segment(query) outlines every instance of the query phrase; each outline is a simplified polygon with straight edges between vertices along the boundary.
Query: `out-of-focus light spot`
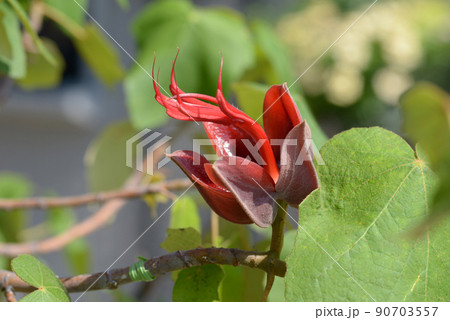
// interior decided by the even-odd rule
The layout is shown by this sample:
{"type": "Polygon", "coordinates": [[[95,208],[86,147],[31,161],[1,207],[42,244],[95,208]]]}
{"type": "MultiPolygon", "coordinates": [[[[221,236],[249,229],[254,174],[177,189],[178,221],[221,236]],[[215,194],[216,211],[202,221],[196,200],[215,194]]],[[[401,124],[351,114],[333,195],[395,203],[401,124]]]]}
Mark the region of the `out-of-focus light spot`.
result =
{"type": "Polygon", "coordinates": [[[402,94],[413,84],[413,80],[408,74],[393,70],[394,69],[385,68],[378,71],[375,75],[372,80],[372,84],[375,92],[380,99],[389,104],[394,105],[398,104],[399,99],[402,94]]]}
{"type": "Polygon", "coordinates": [[[72,89],[63,94],[61,100],[62,111],[64,115],[70,122],[75,124],[81,127],[90,127],[94,124],[96,107],[93,100],[91,96],[87,94],[84,90],[72,89]]]}
{"type": "Polygon", "coordinates": [[[360,98],[362,93],[364,80],[359,71],[354,69],[349,66],[344,66],[335,69],[330,75],[326,86],[326,96],[329,101],[339,106],[346,106],[356,102],[360,98]]]}

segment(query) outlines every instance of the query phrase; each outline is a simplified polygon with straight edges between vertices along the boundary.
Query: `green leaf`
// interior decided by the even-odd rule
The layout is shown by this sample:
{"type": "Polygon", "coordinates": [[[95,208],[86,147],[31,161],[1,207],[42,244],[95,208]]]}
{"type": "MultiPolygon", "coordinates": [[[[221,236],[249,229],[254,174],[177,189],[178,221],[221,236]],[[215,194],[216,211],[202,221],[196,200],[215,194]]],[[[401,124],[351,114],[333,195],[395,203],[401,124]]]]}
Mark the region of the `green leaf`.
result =
{"type": "Polygon", "coordinates": [[[19,22],[16,15],[5,2],[0,2],[0,73],[4,73],[13,78],[20,78],[24,76],[26,68],[26,57],[22,41],[22,37],[19,22]]]}
{"type": "MultiPolygon", "coordinates": [[[[64,247],[64,253],[66,257],[69,268],[76,274],[81,274],[89,272],[91,261],[90,247],[88,243],[85,239],[78,239],[71,242],[64,247]]],[[[74,212],[69,208],[59,207],[49,209],[47,220],[51,233],[57,235],[62,233],[71,227],[76,223],[76,217],[74,212]]]]}
{"type": "MultiPolygon", "coordinates": [[[[266,91],[269,89],[269,86],[251,82],[237,82],[232,85],[233,90],[236,95],[238,102],[240,108],[258,122],[262,125],[262,118],[263,104],[266,91]]],[[[320,148],[328,139],[320,127],[305,100],[301,96],[294,93],[290,93],[297,105],[303,119],[306,120],[312,132],[312,137],[317,148],[320,148]]]]}
{"type": "Polygon", "coordinates": [[[43,44],[41,40],[34,29],[24,9],[20,3],[16,0],[7,0],[15,12],[22,24],[25,30],[27,31],[36,47],[46,60],[51,64],[55,64],[56,60],[43,44]]]}
{"type": "Polygon", "coordinates": [[[276,33],[274,32],[272,27],[262,20],[258,20],[253,22],[251,26],[252,28],[254,39],[257,49],[259,59],[261,60],[257,66],[265,79],[266,83],[273,84],[280,84],[286,82],[289,84],[294,82],[295,78],[293,72],[293,68],[290,62],[290,58],[287,54],[287,48],[280,42],[276,33]]]}
{"type": "Polygon", "coordinates": [[[161,244],[161,248],[162,248],[169,252],[188,250],[197,248],[202,244],[200,235],[198,231],[192,228],[188,228],[184,229],[167,229],[167,237],[165,241],[161,244]]]}
{"type": "Polygon", "coordinates": [[[317,168],[321,187],[306,198],[299,208],[299,228],[293,250],[287,259],[286,296],[287,301],[372,301],[372,297],[377,301],[448,301],[450,297],[449,283],[450,277],[449,241],[450,237],[448,220],[421,239],[411,239],[405,235],[428,214],[429,199],[433,192],[436,177],[403,139],[391,132],[380,128],[359,128],[346,131],[334,137],[325,144],[320,151],[325,164],[317,168]]]}
{"type": "Polygon", "coordinates": [[[414,141],[419,143],[429,161],[431,166],[440,178],[440,184],[433,202],[433,215],[445,213],[450,214],[450,169],[449,165],[450,161],[450,95],[434,85],[427,83],[420,83],[415,86],[403,96],[401,103],[404,115],[404,130],[414,141]]]}
{"type": "Polygon", "coordinates": [[[199,234],[201,234],[201,222],[197,206],[194,200],[190,197],[185,195],[177,200],[172,207],[171,214],[170,224],[170,228],[174,229],[183,228],[192,228],[198,231],[199,234]]]}
{"type": "MultiPolygon", "coordinates": [[[[29,196],[32,191],[32,186],[26,179],[18,175],[10,173],[0,173],[0,199],[6,199],[23,198],[29,196]]],[[[0,231],[3,235],[4,240],[7,242],[18,242],[21,240],[19,235],[26,222],[26,217],[23,210],[14,210],[10,211],[0,210],[0,231]]]]}
{"type": "MultiPolygon", "coordinates": [[[[4,270],[8,268],[9,263],[8,262],[8,258],[4,256],[0,255],[0,269],[4,270]]],[[[5,241],[5,239],[3,235],[1,229],[0,232],[0,243],[4,243],[5,241]]]]}
{"type": "Polygon", "coordinates": [[[17,82],[22,88],[30,90],[39,89],[49,89],[59,85],[60,81],[61,81],[65,65],[64,59],[55,43],[49,39],[42,39],[43,44],[55,59],[56,63],[51,65],[40,53],[27,52],[27,68],[25,76],[17,81],[17,82]]]}
{"type": "Polygon", "coordinates": [[[70,298],[66,289],[62,283],[50,269],[33,256],[27,255],[21,255],[11,261],[11,265],[12,269],[21,279],[37,289],[23,298],[21,302],[69,302],[70,298]]]}
{"type": "Polygon", "coordinates": [[[266,273],[260,270],[241,266],[236,267],[224,265],[223,270],[225,275],[220,287],[220,301],[225,302],[260,302],[262,298],[264,289],[263,283],[266,273]]]}
{"type": "Polygon", "coordinates": [[[88,24],[85,28],[85,34],[81,39],[77,38],[74,38],[74,43],[79,53],[83,59],[89,66],[97,77],[105,84],[109,86],[114,84],[121,80],[124,75],[124,71],[120,61],[118,53],[111,43],[106,39],[101,31],[94,24],[88,24]]]}
{"type": "Polygon", "coordinates": [[[89,185],[92,191],[96,191],[111,190],[120,188],[128,176],[132,173],[132,169],[126,166],[126,141],[137,133],[128,122],[117,122],[107,126],[104,130],[89,146],[85,156],[85,163],[87,170],[89,185]]]}
{"type": "Polygon", "coordinates": [[[150,74],[152,69],[155,53],[157,58],[157,68],[161,67],[159,83],[162,87],[161,91],[169,95],[168,88],[173,61],[179,47],[180,53],[176,67],[177,80],[181,88],[187,92],[197,92],[206,94],[215,95],[220,64],[220,52],[224,58],[224,67],[223,72],[224,90],[227,91],[230,83],[237,80],[254,62],[254,53],[250,33],[242,16],[235,12],[228,9],[198,9],[192,6],[188,1],[178,0],[161,0],[150,4],[139,16],[133,26],[133,30],[139,46],[138,62],[141,66],[135,65],[127,75],[125,82],[125,90],[130,117],[134,126],[139,129],[164,125],[168,118],[163,107],[156,102],[150,74]]]}
{"type": "Polygon", "coordinates": [[[130,6],[130,5],[128,0],[116,0],[117,2],[123,10],[128,10],[130,6]]]}
{"type": "Polygon", "coordinates": [[[76,0],[76,2],[72,0],[71,1],[51,0],[44,0],[48,5],[61,12],[77,24],[82,25],[84,21],[86,15],[83,9],[88,10],[88,0],[76,0]]]}
{"type": "Polygon", "coordinates": [[[181,271],[178,276],[173,289],[173,302],[206,302],[217,301],[219,298],[218,288],[224,277],[224,274],[220,266],[212,264],[207,264],[202,266],[194,267],[181,271]]]}

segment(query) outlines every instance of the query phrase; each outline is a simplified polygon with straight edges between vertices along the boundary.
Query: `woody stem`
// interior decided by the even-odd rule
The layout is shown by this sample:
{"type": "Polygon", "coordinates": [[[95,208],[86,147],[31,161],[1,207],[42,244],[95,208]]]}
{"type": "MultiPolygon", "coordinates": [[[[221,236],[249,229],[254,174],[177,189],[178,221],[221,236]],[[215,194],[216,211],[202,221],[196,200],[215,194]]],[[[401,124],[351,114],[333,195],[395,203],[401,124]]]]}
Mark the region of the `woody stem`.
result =
{"type": "MultiPolygon", "coordinates": [[[[287,205],[288,204],[281,200],[277,202],[278,208],[276,219],[272,225],[272,235],[269,256],[274,259],[279,259],[283,245],[286,216],[287,205]]],[[[268,296],[272,287],[275,277],[274,272],[269,271],[267,274],[267,280],[266,285],[263,296],[263,301],[267,301],[268,296]]]]}

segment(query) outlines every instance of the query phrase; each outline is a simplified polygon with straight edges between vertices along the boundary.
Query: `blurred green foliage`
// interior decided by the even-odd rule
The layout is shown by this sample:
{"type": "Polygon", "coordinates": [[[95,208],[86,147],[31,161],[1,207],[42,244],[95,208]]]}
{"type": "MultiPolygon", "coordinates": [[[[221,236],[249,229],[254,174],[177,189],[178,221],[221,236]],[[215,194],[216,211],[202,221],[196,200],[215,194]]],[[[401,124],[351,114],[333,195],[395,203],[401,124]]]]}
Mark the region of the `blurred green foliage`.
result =
{"type": "Polygon", "coordinates": [[[450,214],[450,106],[450,95],[435,85],[428,83],[419,83],[404,95],[402,99],[402,107],[404,114],[404,130],[408,136],[418,143],[421,149],[425,154],[425,159],[429,162],[430,166],[438,176],[439,180],[439,186],[435,195],[434,195],[430,214],[434,217],[435,215],[450,214]]]}
{"type": "Polygon", "coordinates": [[[379,1],[347,31],[346,30],[373,1],[323,0],[325,1],[308,1],[296,12],[284,15],[279,21],[277,27],[279,37],[288,47],[297,76],[301,74],[342,34],[346,32],[328,51],[299,81],[303,86],[306,97],[314,112],[320,118],[331,118],[334,122],[330,131],[336,132],[343,129],[356,126],[379,125],[400,132],[401,115],[398,105],[400,96],[416,81],[425,79],[436,83],[448,90],[450,89],[450,61],[448,57],[450,46],[450,25],[448,17],[450,10],[450,2],[443,0],[379,1]]]}

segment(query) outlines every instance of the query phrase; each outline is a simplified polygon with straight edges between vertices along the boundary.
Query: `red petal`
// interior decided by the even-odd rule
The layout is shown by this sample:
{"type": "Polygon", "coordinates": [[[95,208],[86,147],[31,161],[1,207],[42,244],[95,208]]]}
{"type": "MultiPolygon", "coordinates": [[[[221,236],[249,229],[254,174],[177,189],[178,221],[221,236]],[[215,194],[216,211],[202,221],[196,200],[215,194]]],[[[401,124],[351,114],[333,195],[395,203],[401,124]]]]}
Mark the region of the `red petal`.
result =
{"type": "Polygon", "coordinates": [[[235,198],[231,192],[215,184],[208,176],[205,169],[205,165],[210,165],[210,163],[200,154],[190,151],[183,151],[176,151],[169,156],[184,172],[195,184],[197,189],[213,211],[223,218],[234,223],[243,224],[249,224],[253,222],[247,215],[235,198]]]}
{"type": "Polygon", "coordinates": [[[298,206],[310,193],[318,187],[318,180],[315,168],[313,162],[313,154],[310,128],[305,121],[294,127],[288,134],[282,146],[280,164],[280,176],[275,188],[283,200],[294,206],[298,206]]]}
{"type": "Polygon", "coordinates": [[[274,182],[265,169],[255,163],[240,157],[232,157],[223,157],[214,163],[213,168],[217,175],[232,193],[250,218],[254,223],[263,228],[268,227],[272,224],[276,216],[277,208],[277,204],[275,199],[276,195],[274,182]]]}
{"type": "MultiPolygon", "coordinates": [[[[264,129],[269,139],[284,139],[292,128],[302,122],[301,116],[297,107],[285,83],[282,85],[273,85],[266,93],[263,108],[263,119],[264,129]]],[[[279,156],[281,146],[279,145],[272,144],[273,151],[277,161],[281,160],[279,156]]]]}
{"type": "Polygon", "coordinates": [[[219,157],[226,156],[239,156],[245,158],[249,155],[253,162],[254,160],[252,156],[248,149],[243,143],[242,139],[246,139],[255,145],[254,139],[244,131],[237,127],[232,124],[228,125],[224,125],[211,122],[204,122],[203,124],[206,132],[208,136],[211,141],[216,152],[219,157]]]}

